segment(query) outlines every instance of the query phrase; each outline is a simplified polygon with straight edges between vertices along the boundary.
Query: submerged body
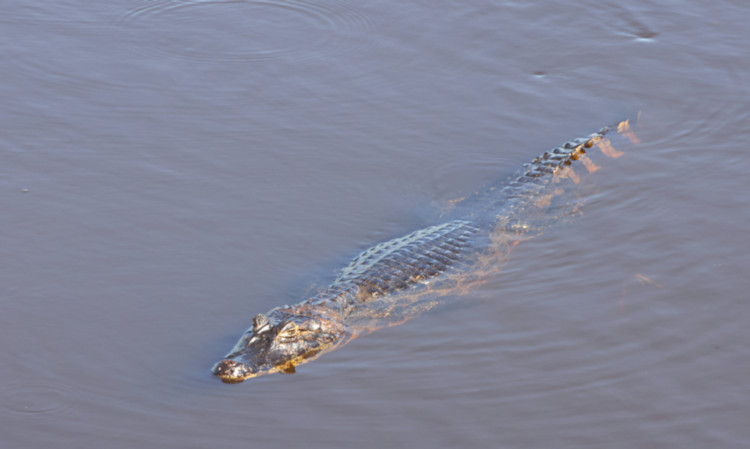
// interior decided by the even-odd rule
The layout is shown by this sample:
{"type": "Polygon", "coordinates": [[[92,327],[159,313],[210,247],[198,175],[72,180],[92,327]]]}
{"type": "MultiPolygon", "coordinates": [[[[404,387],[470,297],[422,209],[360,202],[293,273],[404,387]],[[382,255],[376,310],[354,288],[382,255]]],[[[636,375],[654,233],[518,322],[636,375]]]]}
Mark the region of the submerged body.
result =
{"type": "MultiPolygon", "coordinates": [[[[460,202],[457,208],[448,214],[444,222],[377,245],[363,252],[352,261],[324,291],[296,305],[279,307],[254,317],[251,328],[247,330],[227,356],[213,367],[212,372],[229,384],[272,372],[293,373],[296,366],[344,344],[358,335],[407,320],[430,306],[429,299],[445,294],[460,292],[494,272],[511,247],[520,239],[541,228],[547,220],[546,213],[552,201],[564,192],[565,183],[577,184],[577,176],[569,166],[579,159],[589,172],[598,169],[586,155],[587,150],[596,146],[609,156],[614,157],[618,155],[605,137],[611,128],[605,128],[584,138],[576,139],[543,154],[527,164],[510,179],[460,202]]],[[[628,132],[628,121],[618,124],[617,132],[628,132]]]]}

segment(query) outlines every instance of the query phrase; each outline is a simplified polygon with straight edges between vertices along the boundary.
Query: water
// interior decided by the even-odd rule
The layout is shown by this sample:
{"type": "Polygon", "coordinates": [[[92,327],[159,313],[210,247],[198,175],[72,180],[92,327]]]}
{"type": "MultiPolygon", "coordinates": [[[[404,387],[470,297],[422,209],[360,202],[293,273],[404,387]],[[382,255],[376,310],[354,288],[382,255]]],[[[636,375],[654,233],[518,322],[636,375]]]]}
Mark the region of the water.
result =
{"type": "Polygon", "coordinates": [[[750,218],[750,182],[744,171],[748,129],[750,8],[739,2],[620,3],[470,2],[223,1],[122,1],[93,3],[71,0],[5,5],[0,22],[0,121],[0,261],[0,433],[4,447],[203,447],[283,445],[318,447],[634,447],[735,448],[747,446],[750,386],[748,244],[744,234],[750,218]],[[384,329],[301,367],[294,376],[270,375],[238,385],[224,385],[208,372],[258,312],[303,299],[360,250],[427,224],[453,200],[508,174],[543,150],[627,117],[637,121],[638,143],[590,177],[588,200],[579,217],[517,246],[501,273],[473,292],[453,299],[405,325],[384,329]]]}

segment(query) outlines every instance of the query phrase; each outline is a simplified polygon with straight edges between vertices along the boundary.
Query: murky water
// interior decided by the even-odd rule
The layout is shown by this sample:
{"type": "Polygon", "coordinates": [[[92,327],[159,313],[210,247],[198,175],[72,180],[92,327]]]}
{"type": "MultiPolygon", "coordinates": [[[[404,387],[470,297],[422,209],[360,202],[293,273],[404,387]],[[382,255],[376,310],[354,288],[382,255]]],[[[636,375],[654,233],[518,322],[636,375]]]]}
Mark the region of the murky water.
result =
{"type": "Polygon", "coordinates": [[[749,7],[741,2],[620,3],[492,2],[206,1],[184,0],[90,2],[57,0],[5,5],[1,18],[0,132],[0,433],[4,447],[209,447],[244,446],[373,447],[740,448],[750,439],[750,356],[749,255],[750,179],[746,174],[750,88],[749,7]],[[545,149],[627,117],[636,122],[638,140],[587,179],[586,204],[579,216],[516,246],[502,271],[482,286],[400,326],[380,330],[300,368],[295,376],[268,375],[239,385],[224,385],[208,372],[258,312],[303,299],[363,248],[431,223],[451,201],[505,176],[545,149]]]}

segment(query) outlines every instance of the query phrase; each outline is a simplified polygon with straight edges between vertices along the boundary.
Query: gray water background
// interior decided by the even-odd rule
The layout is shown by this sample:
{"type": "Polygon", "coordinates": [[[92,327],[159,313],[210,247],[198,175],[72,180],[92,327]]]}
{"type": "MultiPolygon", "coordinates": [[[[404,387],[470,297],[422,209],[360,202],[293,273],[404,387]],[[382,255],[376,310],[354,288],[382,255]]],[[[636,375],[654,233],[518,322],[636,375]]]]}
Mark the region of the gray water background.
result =
{"type": "Polygon", "coordinates": [[[55,1],[3,2],[0,24],[0,444],[4,448],[219,448],[223,447],[428,448],[743,448],[750,442],[750,282],[749,193],[750,6],[741,1],[630,2],[249,0],[213,1],[177,0],[55,1]],[[303,299],[362,249],[427,224],[450,201],[505,176],[546,148],[629,117],[640,139],[590,178],[595,186],[580,217],[516,246],[502,273],[468,295],[460,296],[401,326],[384,329],[299,368],[297,375],[271,375],[236,385],[223,385],[209,372],[258,312],[303,299]]]}

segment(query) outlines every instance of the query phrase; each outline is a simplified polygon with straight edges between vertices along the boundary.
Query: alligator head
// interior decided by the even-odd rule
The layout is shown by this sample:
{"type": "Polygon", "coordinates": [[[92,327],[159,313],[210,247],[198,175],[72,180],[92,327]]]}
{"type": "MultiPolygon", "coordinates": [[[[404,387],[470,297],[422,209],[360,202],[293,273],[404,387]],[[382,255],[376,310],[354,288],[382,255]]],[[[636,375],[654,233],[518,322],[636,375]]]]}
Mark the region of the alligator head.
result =
{"type": "Polygon", "coordinates": [[[245,332],[229,354],[212,368],[212,372],[226,383],[238,383],[247,379],[276,372],[291,374],[295,372],[295,366],[311,359],[335,345],[341,334],[329,321],[317,316],[301,316],[276,313],[278,309],[267,315],[259,314],[252,321],[253,326],[245,332]]]}

